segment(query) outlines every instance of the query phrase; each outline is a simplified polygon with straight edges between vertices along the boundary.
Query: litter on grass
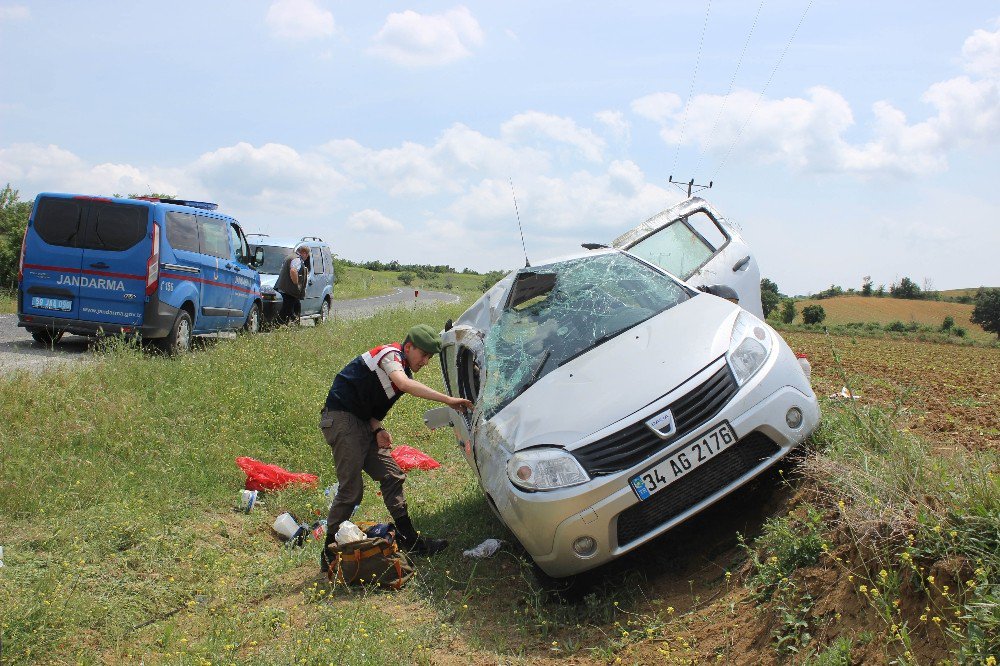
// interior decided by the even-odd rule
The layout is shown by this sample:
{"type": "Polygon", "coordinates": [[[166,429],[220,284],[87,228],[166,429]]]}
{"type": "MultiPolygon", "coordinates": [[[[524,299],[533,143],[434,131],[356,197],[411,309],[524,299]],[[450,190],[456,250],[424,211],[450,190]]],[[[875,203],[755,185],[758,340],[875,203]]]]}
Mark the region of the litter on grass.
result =
{"type": "Polygon", "coordinates": [[[316,475],[305,473],[296,473],[290,472],[279,466],[261,462],[249,457],[237,457],[234,462],[246,473],[245,489],[250,490],[280,490],[294,483],[299,483],[309,485],[316,483],[319,479],[316,475]]]}
{"type": "Polygon", "coordinates": [[[503,543],[501,540],[491,538],[486,540],[477,546],[471,549],[463,551],[464,557],[479,558],[488,558],[495,554],[499,549],[503,543]]]}
{"type": "Polygon", "coordinates": [[[287,512],[277,517],[272,527],[281,539],[294,546],[300,546],[304,541],[305,536],[309,531],[309,526],[304,524],[300,524],[296,518],[291,514],[287,512]]]}
{"type": "Polygon", "coordinates": [[[403,471],[408,471],[412,469],[429,470],[440,467],[440,464],[430,456],[412,447],[405,445],[401,445],[392,449],[391,454],[397,463],[403,471]]]}
{"type": "Polygon", "coordinates": [[[840,392],[832,394],[829,397],[832,399],[844,399],[859,400],[861,396],[852,392],[845,385],[840,392]]]}
{"type": "Polygon", "coordinates": [[[340,524],[335,536],[335,539],[338,546],[341,546],[367,538],[364,532],[356,525],[350,521],[345,520],[340,524]]]}

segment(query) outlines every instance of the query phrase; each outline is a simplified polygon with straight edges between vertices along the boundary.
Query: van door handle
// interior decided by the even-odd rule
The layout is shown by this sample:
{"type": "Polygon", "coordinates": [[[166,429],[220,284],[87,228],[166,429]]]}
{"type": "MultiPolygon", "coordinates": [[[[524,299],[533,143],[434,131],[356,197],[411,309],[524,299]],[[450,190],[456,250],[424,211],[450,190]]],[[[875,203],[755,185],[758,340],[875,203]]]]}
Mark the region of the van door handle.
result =
{"type": "Polygon", "coordinates": [[[750,255],[748,255],[735,264],[733,268],[733,272],[737,272],[747,267],[751,259],[750,255]]]}
{"type": "Polygon", "coordinates": [[[93,268],[103,269],[110,268],[108,267],[110,266],[102,261],[92,264],[90,264],[90,267],[93,268]]]}

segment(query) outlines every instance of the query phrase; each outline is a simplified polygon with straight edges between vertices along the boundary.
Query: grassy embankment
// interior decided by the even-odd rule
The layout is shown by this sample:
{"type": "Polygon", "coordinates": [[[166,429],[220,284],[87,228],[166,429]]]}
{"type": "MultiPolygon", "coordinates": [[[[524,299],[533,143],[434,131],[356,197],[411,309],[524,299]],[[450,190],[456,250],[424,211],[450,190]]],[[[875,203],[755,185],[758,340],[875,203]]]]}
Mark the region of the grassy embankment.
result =
{"type": "MultiPolygon", "coordinates": [[[[4,663],[299,663],[494,663],[499,659],[534,663],[573,654],[578,661],[668,662],[695,656],[740,661],[740,650],[711,642],[722,635],[717,618],[699,634],[701,614],[717,608],[728,628],[759,625],[772,635],[759,659],[832,662],[839,655],[881,662],[922,663],[951,655],[977,664],[1000,652],[1000,501],[996,452],[942,451],[897,429],[900,408],[824,401],[824,423],[811,446],[794,511],[770,522],[757,539],[748,534],[749,565],[720,574],[714,590],[692,590],[692,612],[681,613],[651,593],[658,579],[672,575],[651,546],[625,566],[588,576],[591,592],[572,601],[551,594],[539,584],[520,550],[508,545],[495,559],[479,562],[462,558],[460,552],[488,537],[510,538],[493,519],[450,433],[425,431],[419,417],[432,404],[408,397],[397,406],[387,423],[397,442],[414,445],[442,461],[443,469],[409,475],[410,509],[419,528],[452,538],[453,548],[434,560],[418,559],[419,577],[399,594],[327,586],[317,574],[318,543],[293,551],[275,541],[269,525],[285,509],[304,519],[326,507],[321,488],[334,481],[331,457],[316,427],[317,411],[334,372],[353,355],[421,320],[438,323],[461,312],[461,305],[429,310],[400,310],[367,319],[216,343],[179,360],[157,357],[113,342],[98,362],[73,371],[19,376],[0,381],[0,540],[7,564],[0,572],[0,618],[4,663]],[[232,460],[242,454],[321,475],[319,487],[269,494],[250,516],[231,511],[244,478],[232,460]]],[[[370,483],[359,515],[370,520],[387,517],[370,483]]],[[[418,377],[440,388],[440,372],[435,362],[418,377]]]]}
{"type": "Polygon", "coordinates": [[[464,296],[477,296],[484,291],[484,276],[455,273],[426,273],[423,278],[411,273],[412,279],[408,286],[398,279],[405,271],[374,271],[364,268],[337,264],[337,281],[334,288],[335,300],[346,300],[388,294],[400,288],[409,290],[418,289],[451,292],[464,296]]]}

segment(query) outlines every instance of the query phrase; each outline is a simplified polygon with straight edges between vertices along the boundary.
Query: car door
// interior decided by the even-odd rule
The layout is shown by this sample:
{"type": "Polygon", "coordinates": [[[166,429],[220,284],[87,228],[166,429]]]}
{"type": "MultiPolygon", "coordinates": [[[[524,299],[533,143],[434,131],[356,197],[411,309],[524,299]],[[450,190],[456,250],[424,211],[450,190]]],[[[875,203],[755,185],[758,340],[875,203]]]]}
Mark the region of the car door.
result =
{"type": "Polygon", "coordinates": [[[231,259],[232,253],[230,246],[228,226],[224,220],[196,214],[199,232],[200,253],[189,258],[200,267],[201,276],[200,281],[202,286],[201,301],[194,328],[199,332],[215,332],[228,327],[230,299],[232,279],[223,267],[231,259]]]}
{"type": "Polygon", "coordinates": [[[88,199],[40,195],[34,207],[25,237],[25,248],[22,284],[23,294],[20,311],[23,315],[79,319],[79,296],[83,251],[81,247],[89,204],[88,199]]]}
{"type": "Polygon", "coordinates": [[[320,247],[311,244],[308,263],[307,264],[305,296],[302,301],[302,315],[310,315],[315,314],[319,311],[323,292],[323,277],[325,270],[324,260],[320,247]]]}
{"type": "Polygon", "coordinates": [[[145,305],[146,272],[152,249],[152,231],[149,225],[150,212],[148,206],[95,201],[90,205],[84,237],[79,299],[81,319],[114,326],[140,326],[145,305]]]}
{"type": "Polygon", "coordinates": [[[732,289],[738,294],[740,307],[763,319],[760,291],[760,272],[754,255],[737,229],[706,201],[697,197],[693,197],[653,217],[614,240],[612,244],[660,267],[695,287],[722,285],[732,289]]]}
{"type": "Polygon", "coordinates": [[[254,270],[248,265],[249,257],[249,246],[238,224],[229,221],[228,228],[230,247],[230,256],[220,269],[224,273],[229,293],[228,308],[229,328],[238,328],[243,325],[255,297],[254,286],[254,270]]]}

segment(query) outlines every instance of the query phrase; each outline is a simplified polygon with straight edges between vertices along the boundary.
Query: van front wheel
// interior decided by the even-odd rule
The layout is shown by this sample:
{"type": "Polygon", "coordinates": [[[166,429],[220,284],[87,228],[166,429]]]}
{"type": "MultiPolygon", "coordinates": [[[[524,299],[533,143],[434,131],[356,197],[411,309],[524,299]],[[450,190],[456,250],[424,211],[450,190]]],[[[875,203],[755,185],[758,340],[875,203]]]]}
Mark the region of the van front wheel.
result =
{"type": "Polygon", "coordinates": [[[38,329],[27,329],[36,343],[45,346],[51,347],[60,340],[64,333],[64,331],[59,329],[40,328],[38,329]]]}
{"type": "Polygon", "coordinates": [[[327,322],[330,318],[331,306],[329,299],[324,299],[319,312],[319,316],[317,320],[317,324],[322,324],[327,322]]]}
{"type": "Polygon", "coordinates": [[[256,334],[260,332],[261,328],[261,321],[260,308],[255,302],[251,307],[243,327],[243,332],[250,334],[256,334]]]}
{"type": "Polygon", "coordinates": [[[191,347],[192,335],[192,324],[190,314],[185,310],[181,310],[176,317],[168,335],[161,342],[161,346],[166,353],[172,356],[185,353],[189,351],[191,347]]]}

